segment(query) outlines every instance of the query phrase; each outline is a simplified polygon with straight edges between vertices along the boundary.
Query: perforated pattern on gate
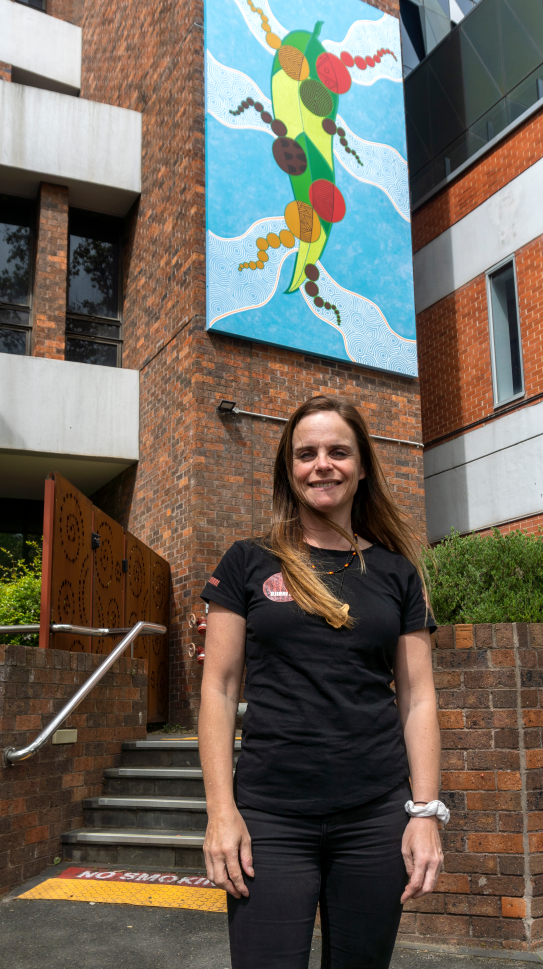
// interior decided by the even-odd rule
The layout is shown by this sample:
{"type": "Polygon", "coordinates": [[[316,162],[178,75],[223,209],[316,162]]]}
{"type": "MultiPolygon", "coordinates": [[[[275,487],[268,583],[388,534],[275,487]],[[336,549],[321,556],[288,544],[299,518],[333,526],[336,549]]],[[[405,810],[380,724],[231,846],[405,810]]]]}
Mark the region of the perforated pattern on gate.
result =
{"type": "MultiPolygon", "coordinates": [[[[42,617],[46,625],[52,622],[99,627],[131,627],[140,619],[169,625],[170,568],[165,560],[103,512],[59,474],[53,474],[46,483],[46,508],[44,518],[44,566],[42,580],[42,617]],[[93,534],[98,537],[93,549],[93,534]]],[[[149,681],[148,696],[148,721],[157,722],[168,719],[168,633],[164,636],[139,637],[134,644],[134,656],[148,660],[149,681]]],[[[56,633],[42,643],[52,648],[108,654],[121,637],[95,638],[56,633]]]]}

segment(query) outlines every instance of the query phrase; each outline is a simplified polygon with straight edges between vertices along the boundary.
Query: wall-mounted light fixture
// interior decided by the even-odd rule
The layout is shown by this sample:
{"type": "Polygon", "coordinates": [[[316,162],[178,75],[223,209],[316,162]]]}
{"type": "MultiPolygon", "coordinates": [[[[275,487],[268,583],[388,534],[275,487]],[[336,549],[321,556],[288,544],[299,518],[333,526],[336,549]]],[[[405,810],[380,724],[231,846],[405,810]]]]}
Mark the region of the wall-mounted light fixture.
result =
{"type": "Polygon", "coordinates": [[[287,423],[287,418],[239,409],[235,401],[226,400],[222,399],[216,410],[220,413],[238,414],[287,423]]]}
{"type": "Polygon", "coordinates": [[[217,410],[221,413],[228,413],[237,412],[236,402],[223,399],[218,405],[217,410]]]}
{"type": "MultiPolygon", "coordinates": [[[[224,414],[237,414],[266,419],[281,422],[288,422],[287,418],[239,409],[236,402],[224,399],[217,405],[217,412],[224,414]]],[[[374,440],[405,445],[422,449],[425,446],[421,443],[404,439],[398,439],[377,435],[369,435],[374,440]]]]}

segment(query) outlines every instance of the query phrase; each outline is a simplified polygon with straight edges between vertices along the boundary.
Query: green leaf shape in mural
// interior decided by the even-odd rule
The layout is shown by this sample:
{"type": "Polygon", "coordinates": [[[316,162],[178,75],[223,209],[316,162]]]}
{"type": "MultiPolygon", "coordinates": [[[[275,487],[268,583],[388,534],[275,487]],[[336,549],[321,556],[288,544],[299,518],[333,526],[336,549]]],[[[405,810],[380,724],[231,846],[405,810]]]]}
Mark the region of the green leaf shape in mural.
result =
{"type": "MultiPolygon", "coordinates": [[[[318,21],[312,33],[301,30],[293,31],[284,38],[281,48],[276,53],[272,70],[272,96],[274,117],[286,125],[288,137],[296,141],[304,149],[307,159],[307,167],[302,174],[289,175],[295,201],[311,205],[309,190],[312,184],[319,179],[324,179],[335,185],[333,146],[333,136],[325,131],[323,124],[325,117],[335,121],[340,98],[321,83],[317,73],[316,64],[319,55],[325,53],[325,48],[318,39],[323,22],[318,21]]],[[[305,280],[305,265],[315,263],[321,258],[329,238],[332,224],[320,218],[321,230],[319,238],[312,242],[300,241],[296,262],[291,280],[286,292],[291,293],[297,291],[305,280]]]]}

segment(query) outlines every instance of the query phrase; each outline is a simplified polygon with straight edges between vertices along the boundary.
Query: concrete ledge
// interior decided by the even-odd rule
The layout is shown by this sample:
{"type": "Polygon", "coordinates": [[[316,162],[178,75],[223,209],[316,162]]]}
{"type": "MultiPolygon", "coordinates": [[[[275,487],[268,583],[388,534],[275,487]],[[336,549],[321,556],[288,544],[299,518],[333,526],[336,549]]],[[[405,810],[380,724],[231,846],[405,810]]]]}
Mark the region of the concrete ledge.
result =
{"type": "MultiPolygon", "coordinates": [[[[0,192],[35,197],[41,181],[69,186],[71,205],[123,216],[141,192],[141,113],[16,83],[2,83],[0,87],[0,128],[2,135],[0,146],[0,192]]],[[[13,6],[12,0],[5,1],[13,6]]]]}
{"type": "Polygon", "coordinates": [[[39,87],[74,95],[78,95],[81,85],[81,56],[82,30],[77,26],[44,14],[40,11],[8,0],[0,0],[0,60],[16,69],[14,80],[39,87]]]}
{"type": "Polygon", "coordinates": [[[42,498],[44,477],[51,471],[59,471],[89,495],[139,459],[139,372],[43,358],[0,354],[0,453],[2,464],[0,491],[3,497],[42,498]]]}

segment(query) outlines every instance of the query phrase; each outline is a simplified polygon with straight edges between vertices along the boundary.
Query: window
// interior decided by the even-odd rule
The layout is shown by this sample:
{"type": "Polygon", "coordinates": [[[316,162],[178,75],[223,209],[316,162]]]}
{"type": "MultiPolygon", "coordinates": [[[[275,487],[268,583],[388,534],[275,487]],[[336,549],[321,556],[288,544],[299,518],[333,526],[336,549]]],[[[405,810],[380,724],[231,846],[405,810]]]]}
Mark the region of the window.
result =
{"type": "Polygon", "coordinates": [[[33,246],[33,227],[35,223],[35,207],[33,202],[25,199],[0,195],[0,352],[15,354],[24,354],[30,351],[30,340],[31,258],[33,246]]]}
{"type": "Polygon", "coordinates": [[[39,10],[46,11],[46,0],[17,0],[15,1],[31,7],[39,10]]]}
{"type": "Polygon", "coordinates": [[[487,276],[491,349],[495,406],[499,406],[524,394],[521,345],[514,259],[510,259],[491,270],[487,276]]]}
{"type": "Polygon", "coordinates": [[[121,365],[121,266],[120,262],[122,221],[77,210],[71,210],[69,232],[69,260],[65,360],[115,367],[121,365]]]}

